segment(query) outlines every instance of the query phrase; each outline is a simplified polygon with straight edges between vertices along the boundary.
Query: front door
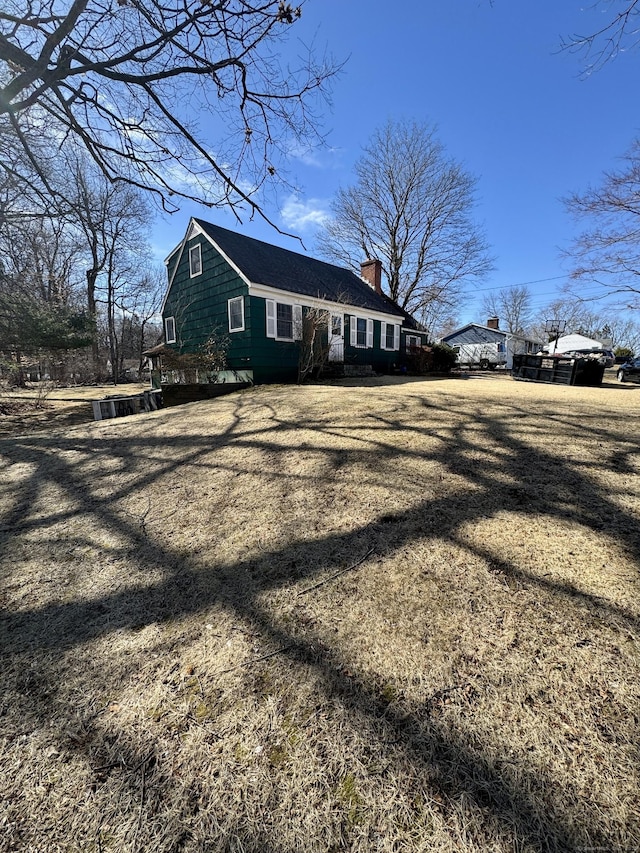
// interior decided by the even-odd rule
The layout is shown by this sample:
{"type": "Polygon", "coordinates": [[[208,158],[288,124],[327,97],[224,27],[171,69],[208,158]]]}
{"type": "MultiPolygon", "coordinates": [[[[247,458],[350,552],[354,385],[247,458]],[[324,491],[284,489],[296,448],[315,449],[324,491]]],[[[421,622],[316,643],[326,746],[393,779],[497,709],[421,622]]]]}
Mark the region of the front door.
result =
{"type": "Polygon", "coordinates": [[[344,340],[343,315],[332,314],[330,318],[329,336],[329,349],[328,360],[334,362],[344,362],[344,340]]]}

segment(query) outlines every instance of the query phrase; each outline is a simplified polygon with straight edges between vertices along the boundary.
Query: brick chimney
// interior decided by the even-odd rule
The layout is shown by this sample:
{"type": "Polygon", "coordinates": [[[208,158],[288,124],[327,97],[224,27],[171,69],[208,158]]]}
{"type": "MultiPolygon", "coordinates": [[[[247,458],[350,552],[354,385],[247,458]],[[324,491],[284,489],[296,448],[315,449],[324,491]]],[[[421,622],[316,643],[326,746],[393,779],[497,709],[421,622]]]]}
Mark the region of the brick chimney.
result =
{"type": "Polygon", "coordinates": [[[487,321],[487,327],[493,329],[499,329],[499,318],[494,316],[495,317],[490,317],[487,321]]]}
{"type": "Polygon", "coordinates": [[[374,259],[370,259],[361,263],[361,276],[378,294],[382,293],[381,283],[382,273],[382,264],[380,260],[374,259]]]}

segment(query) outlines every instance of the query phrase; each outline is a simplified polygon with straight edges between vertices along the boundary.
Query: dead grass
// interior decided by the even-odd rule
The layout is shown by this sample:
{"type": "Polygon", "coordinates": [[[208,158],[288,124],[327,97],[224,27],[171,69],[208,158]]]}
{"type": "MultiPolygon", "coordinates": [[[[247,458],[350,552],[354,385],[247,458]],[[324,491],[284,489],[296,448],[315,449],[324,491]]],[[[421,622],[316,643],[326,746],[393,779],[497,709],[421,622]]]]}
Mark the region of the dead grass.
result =
{"type": "Polygon", "coordinates": [[[101,399],[108,395],[120,394],[124,396],[133,395],[149,388],[148,384],[136,383],[115,386],[108,385],[56,387],[48,383],[32,383],[27,388],[9,389],[0,385],[0,437],[58,429],[64,429],[77,424],[86,423],[93,420],[92,401],[101,399]]]}
{"type": "Polygon", "coordinates": [[[390,379],[332,386],[264,388],[133,418],[22,433],[0,440],[0,530],[3,674],[0,702],[0,851],[389,851],[630,851],[640,849],[638,679],[640,530],[639,389],[609,383],[595,390],[501,381],[390,379]]]}

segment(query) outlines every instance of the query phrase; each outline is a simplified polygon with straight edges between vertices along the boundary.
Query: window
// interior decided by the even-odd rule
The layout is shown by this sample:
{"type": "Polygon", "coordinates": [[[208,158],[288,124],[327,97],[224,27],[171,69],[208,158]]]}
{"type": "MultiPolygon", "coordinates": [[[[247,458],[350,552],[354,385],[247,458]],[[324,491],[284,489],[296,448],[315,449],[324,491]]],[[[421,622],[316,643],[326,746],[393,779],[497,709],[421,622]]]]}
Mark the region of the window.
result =
{"type": "Polygon", "coordinates": [[[197,244],[189,249],[189,259],[190,277],[194,277],[200,275],[202,271],[201,244],[197,244]]]}
{"type": "Polygon", "coordinates": [[[422,343],[421,338],[417,336],[408,335],[406,339],[406,345],[407,349],[414,347],[420,347],[422,343]]]}
{"type": "Polygon", "coordinates": [[[276,337],[293,340],[293,306],[281,303],[276,303],[276,337]]]}
{"type": "Polygon", "coordinates": [[[166,317],[165,320],[165,343],[175,343],[176,341],[175,317],[166,317]]]}
{"type": "Polygon", "coordinates": [[[267,337],[289,341],[302,340],[302,306],[289,303],[283,303],[267,299],[266,304],[266,328],[267,337]]]}
{"type": "Polygon", "coordinates": [[[399,350],[400,332],[400,327],[395,324],[383,322],[381,326],[381,348],[387,350],[399,350]]]}
{"type": "Polygon", "coordinates": [[[244,317],[244,298],[241,296],[228,300],[228,313],[229,331],[232,332],[241,331],[245,329],[244,317]]]}
{"type": "Polygon", "coordinates": [[[350,326],[350,342],[351,346],[359,348],[373,348],[373,320],[360,317],[352,316],[350,326]]]}

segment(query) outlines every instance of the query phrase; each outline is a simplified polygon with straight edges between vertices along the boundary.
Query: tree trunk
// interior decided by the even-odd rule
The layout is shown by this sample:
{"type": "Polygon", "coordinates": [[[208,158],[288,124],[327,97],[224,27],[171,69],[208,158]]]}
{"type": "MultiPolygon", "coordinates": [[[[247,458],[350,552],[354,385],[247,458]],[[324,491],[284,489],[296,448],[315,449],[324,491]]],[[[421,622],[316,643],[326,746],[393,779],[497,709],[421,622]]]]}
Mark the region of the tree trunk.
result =
{"type": "Polygon", "coordinates": [[[101,376],[97,321],[97,315],[95,293],[98,270],[94,267],[87,270],[87,305],[90,317],[92,318],[93,328],[92,355],[93,367],[96,381],[100,380],[101,376]]]}

